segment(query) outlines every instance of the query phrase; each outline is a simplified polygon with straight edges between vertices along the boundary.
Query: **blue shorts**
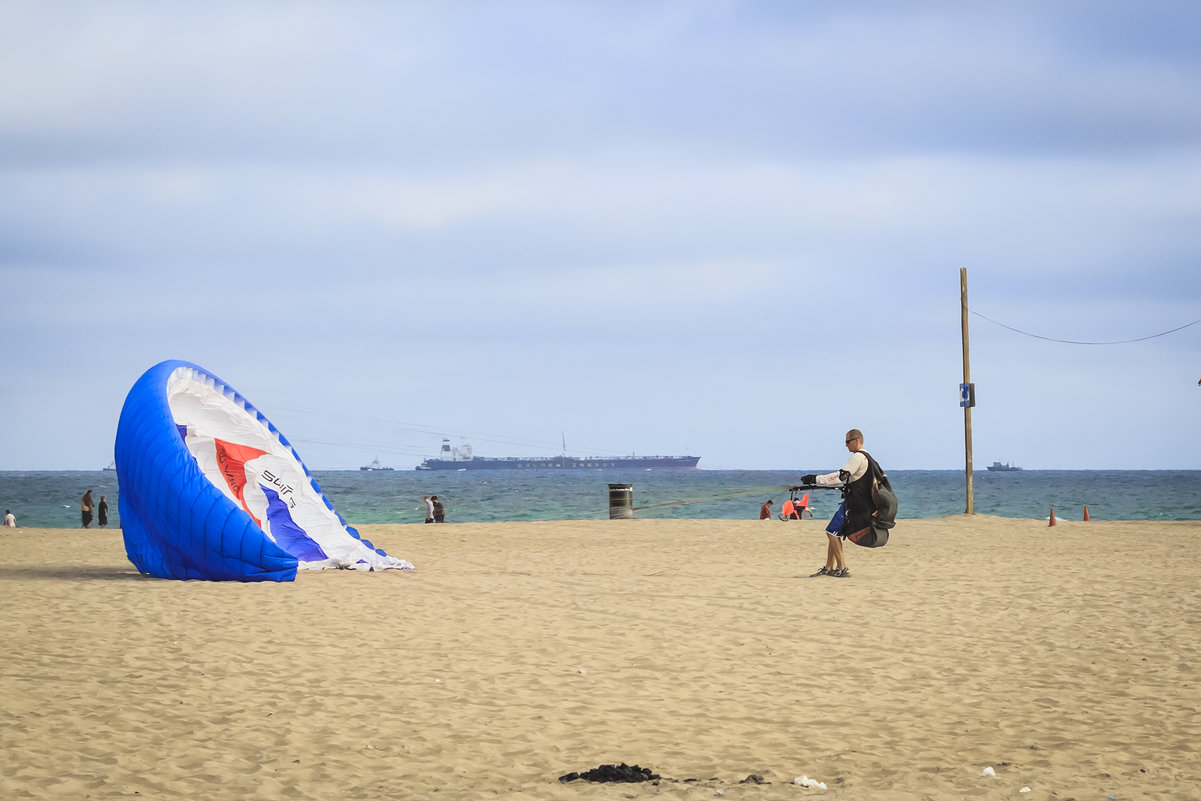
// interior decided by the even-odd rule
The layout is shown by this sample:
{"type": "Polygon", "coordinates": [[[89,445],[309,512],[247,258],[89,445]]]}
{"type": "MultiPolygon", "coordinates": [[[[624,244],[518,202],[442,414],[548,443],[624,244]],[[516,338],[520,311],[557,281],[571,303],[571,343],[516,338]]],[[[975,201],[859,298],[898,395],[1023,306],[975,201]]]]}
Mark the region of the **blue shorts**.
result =
{"type": "Polygon", "coordinates": [[[826,528],[826,533],[835,536],[839,536],[843,526],[845,515],[845,500],[840,504],[833,517],[826,528]]]}

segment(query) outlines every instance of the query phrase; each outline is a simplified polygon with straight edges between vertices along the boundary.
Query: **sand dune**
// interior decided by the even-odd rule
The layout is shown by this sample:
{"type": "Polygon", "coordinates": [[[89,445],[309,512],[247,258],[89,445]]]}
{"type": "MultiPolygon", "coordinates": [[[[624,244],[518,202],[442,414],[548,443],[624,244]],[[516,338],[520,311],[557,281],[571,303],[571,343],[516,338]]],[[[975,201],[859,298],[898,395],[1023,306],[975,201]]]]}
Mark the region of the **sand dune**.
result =
{"type": "Polygon", "coordinates": [[[290,584],[174,582],[140,577],[125,558],[119,531],[3,530],[0,576],[2,798],[392,799],[599,798],[1058,799],[1201,798],[1201,523],[1044,522],[963,516],[900,523],[888,547],[872,551],[847,545],[852,578],[807,578],[824,561],[823,521],[643,520],[361,527],[377,545],[418,565],[415,572],[305,574],[290,584]],[[557,776],[619,761],[649,767],[664,778],[657,785],[560,784],[557,776]],[[802,774],[825,783],[826,791],[793,784],[802,774]]]}

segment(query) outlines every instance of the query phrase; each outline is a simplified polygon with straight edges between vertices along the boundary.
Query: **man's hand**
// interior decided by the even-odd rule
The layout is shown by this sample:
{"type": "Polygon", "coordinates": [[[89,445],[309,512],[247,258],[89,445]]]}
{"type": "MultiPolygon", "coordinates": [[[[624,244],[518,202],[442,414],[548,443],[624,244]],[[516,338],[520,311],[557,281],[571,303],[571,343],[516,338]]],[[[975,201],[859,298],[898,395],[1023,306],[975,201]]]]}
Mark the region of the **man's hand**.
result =
{"type": "Polygon", "coordinates": [[[808,474],[801,477],[801,483],[807,485],[813,485],[817,483],[817,476],[814,474],[808,474]]]}

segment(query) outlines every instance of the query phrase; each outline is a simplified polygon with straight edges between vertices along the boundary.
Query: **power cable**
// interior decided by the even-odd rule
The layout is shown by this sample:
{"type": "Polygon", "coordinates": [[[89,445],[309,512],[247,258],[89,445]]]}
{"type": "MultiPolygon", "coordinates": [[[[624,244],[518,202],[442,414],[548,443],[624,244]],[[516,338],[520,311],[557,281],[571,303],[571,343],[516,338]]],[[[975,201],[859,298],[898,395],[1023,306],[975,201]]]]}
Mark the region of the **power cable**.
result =
{"type": "Polygon", "coordinates": [[[1079,341],[1054,338],[1028,332],[992,319],[974,310],[969,309],[970,313],[993,324],[1022,335],[1042,340],[1064,344],[1103,346],[1136,343],[1168,335],[1200,323],[1201,319],[1196,320],[1166,331],[1131,339],[1108,341],[1079,341]]]}
{"type": "MultiPolygon", "coordinates": [[[[276,404],[273,409],[303,414],[327,420],[342,420],[351,419],[410,432],[450,439],[452,430],[459,437],[469,437],[472,441],[527,448],[539,451],[549,451],[555,454],[565,453],[561,443],[509,437],[443,425],[434,425],[408,422],[350,412],[329,413],[313,409],[300,408],[276,404]]],[[[388,447],[377,445],[364,446],[368,450],[414,454],[428,453],[428,449],[423,446],[416,445],[388,447]]],[[[571,447],[566,449],[566,453],[572,453],[581,456],[618,457],[626,454],[604,449],[571,447]]],[[[325,445],[341,444],[358,447],[359,443],[337,443],[312,441],[325,445]]]]}

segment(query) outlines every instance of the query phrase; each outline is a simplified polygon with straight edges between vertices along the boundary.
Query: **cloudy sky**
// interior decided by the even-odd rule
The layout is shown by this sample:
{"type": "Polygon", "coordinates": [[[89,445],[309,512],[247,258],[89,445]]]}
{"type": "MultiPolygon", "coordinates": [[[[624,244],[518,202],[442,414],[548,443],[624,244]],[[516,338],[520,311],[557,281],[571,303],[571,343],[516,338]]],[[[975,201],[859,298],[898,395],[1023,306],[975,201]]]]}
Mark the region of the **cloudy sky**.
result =
{"type": "Polygon", "coordinates": [[[142,372],[163,359],[191,360],[223,378],[269,415],[313,469],[354,468],[375,458],[404,469],[435,453],[443,435],[487,455],[579,454],[696,454],[707,468],[833,469],[844,459],[843,431],[862,427],[870,451],[889,468],[963,469],[960,267],[968,274],[975,464],[1011,460],[1030,468],[1201,468],[1201,323],[1201,241],[1201,6],[1163,2],[410,2],[0,3],[0,469],[97,469],[109,463],[123,398],[142,372]]]}

